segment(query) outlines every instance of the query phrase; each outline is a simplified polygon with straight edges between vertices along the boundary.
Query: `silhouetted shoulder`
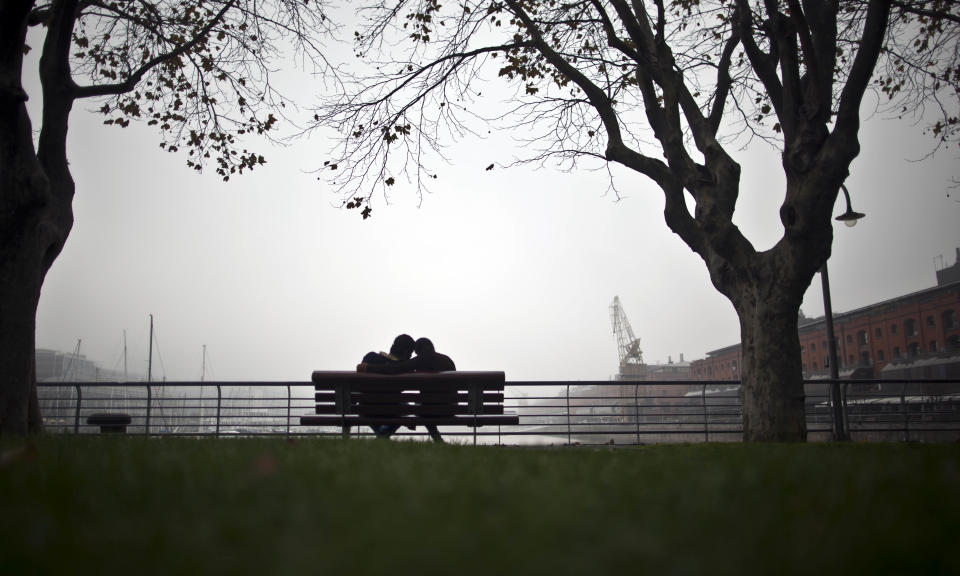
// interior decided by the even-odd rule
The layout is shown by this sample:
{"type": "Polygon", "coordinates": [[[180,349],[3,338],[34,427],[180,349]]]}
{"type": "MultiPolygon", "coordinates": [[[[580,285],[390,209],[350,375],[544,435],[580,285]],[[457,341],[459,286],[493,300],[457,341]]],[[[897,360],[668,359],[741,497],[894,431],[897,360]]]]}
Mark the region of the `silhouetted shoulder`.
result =
{"type": "Polygon", "coordinates": [[[449,356],[439,353],[437,353],[435,363],[437,371],[455,371],[456,369],[455,363],[453,361],[449,356]]]}
{"type": "Polygon", "coordinates": [[[362,359],[362,363],[369,364],[385,364],[389,363],[396,362],[396,360],[390,358],[384,354],[379,352],[375,352],[371,351],[366,354],[362,359]]]}

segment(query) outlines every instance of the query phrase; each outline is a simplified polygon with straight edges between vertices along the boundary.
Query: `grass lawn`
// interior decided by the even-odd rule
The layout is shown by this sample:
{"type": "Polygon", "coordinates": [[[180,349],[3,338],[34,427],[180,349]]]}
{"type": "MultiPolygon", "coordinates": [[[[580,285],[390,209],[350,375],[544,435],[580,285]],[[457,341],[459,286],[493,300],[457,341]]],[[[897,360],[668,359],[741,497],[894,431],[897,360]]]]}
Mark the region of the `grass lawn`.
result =
{"type": "Polygon", "coordinates": [[[303,439],[147,439],[135,437],[60,436],[21,441],[0,439],[0,574],[150,573],[155,574],[578,574],[959,574],[960,558],[953,547],[960,543],[960,445],[878,444],[745,445],[741,444],[674,445],[623,449],[478,447],[390,441],[303,439]]]}

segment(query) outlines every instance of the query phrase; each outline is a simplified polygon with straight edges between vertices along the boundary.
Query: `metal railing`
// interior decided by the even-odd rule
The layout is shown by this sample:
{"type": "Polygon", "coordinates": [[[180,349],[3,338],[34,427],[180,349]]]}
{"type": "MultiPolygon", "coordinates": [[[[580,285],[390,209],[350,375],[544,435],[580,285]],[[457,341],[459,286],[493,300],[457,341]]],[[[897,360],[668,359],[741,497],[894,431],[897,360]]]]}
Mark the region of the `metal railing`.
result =
{"type": "MultiPolygon", "coordinates": [[[[482,443],[513,444],[535,444],[630,445],[677,442],[734,442],[742,440],[742,402],[739,382],[522,381],[506,383],[505,408],[520,415],[520,425],[474,429],[449,427],[442,430],[446,437],[473,437],[482,443]]],[[[310,382],[169,382],[159,383],[71,382],[46,382],[37,384],[45,430],[57,433],[97,433],[101,428],[86,421],[92,414],[113,413],[131,416],[126,430],[129,434],[198,436],[279,435],[285,436],[340,435],[339,427],[301,426],[299,416],[314,413],[314,389],[310,382]]],[[[844,390],[843,413],[851,439],[897,441],[960,441],[960,380],[845,380],[840,383],[844,390]]],[[[833,422],[828,380],[816,380],[805,384],[808,437],[812,441],[830,440],[833,422]]],[[[426,438],[425,433],[402,430],[402,435],[426,438]]]]}

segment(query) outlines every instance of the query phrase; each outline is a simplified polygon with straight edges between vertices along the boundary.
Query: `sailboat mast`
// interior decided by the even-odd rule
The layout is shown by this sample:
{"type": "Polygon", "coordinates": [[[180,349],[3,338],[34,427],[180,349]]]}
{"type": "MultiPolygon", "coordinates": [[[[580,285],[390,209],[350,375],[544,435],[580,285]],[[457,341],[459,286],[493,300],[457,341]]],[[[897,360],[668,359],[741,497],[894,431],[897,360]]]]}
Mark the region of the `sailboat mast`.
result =
{"type": "Polygon", "coordinates": [[[205,343],[202,347],[202,366],[200,382],[204,382],[205,375],[206,355],[206,346],[205,343]]]}
{"type": "Polygon", "coordinates": [[[152,382],[152,361],[153,339],[153,332],[154,328],[153,323],[153,316],[154,315],[150,314],[150,328],[149,345],[148,368],[147,383],[152,382]]]}
{"type": "Polygon", "coordinates": [[[128,373],[127,354],[127,334],[125,328],[123,331],[123,363],[124,377],[124,381],[129,381],[128,373]]]}
{"type": "Polygon", "coordinates": [[[66,367],[63,371],[63,376],[60,378],[65,381],[76,381],[77,379],[75,373],[77,369],[74,364],[79,364],[80,351],[82,339],[78,339],[77,344],[69,361],[66,367]]]}

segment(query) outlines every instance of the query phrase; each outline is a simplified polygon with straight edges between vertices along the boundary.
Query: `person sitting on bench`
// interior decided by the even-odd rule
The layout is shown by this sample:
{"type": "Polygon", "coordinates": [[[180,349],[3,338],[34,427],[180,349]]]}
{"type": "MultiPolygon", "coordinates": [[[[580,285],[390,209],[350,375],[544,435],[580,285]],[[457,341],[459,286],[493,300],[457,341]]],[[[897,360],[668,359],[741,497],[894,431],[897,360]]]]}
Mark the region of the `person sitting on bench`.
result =
{"type": "MultiPolygon", "coordinates": [[[[363,357],[361,365],[376,366],[392,365],[404,361],[410,360],[415,347],[415,341],[409,334],[400,334],[394,340],[390,348],[390,353],[370,351],[363,357]]],[[[376,435],[379,427],[370,425],[372,430],[376,435]]]]}
{"type": "MultiPolygon", "coordinates": [[[[437,352],[432,341],[427,338],[420,338],[415,342],[414,351],[416,356],[408,360],[385,363],[361,363],[357,368],[357,372],[368,372],[384,374],[397,374],[413,372],[431,372],[456,371],[455,363],[449,356],[437,352]]],[[[378,437],[389,438],[400,427],[396,425],[381,425],[374,430],[378,437]]],[[[434,441],[442,443],[443,439],[437,427],[432,425],[425,426],[434,441]]]]}

